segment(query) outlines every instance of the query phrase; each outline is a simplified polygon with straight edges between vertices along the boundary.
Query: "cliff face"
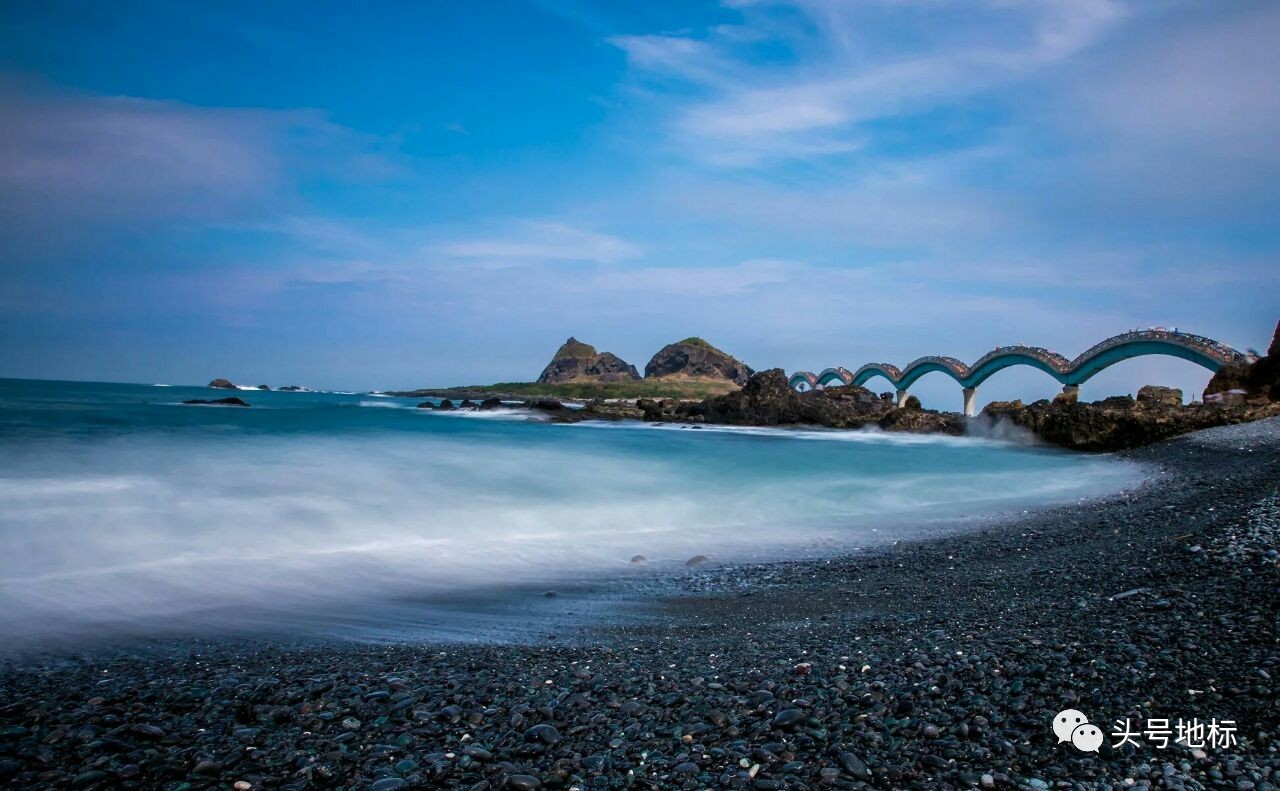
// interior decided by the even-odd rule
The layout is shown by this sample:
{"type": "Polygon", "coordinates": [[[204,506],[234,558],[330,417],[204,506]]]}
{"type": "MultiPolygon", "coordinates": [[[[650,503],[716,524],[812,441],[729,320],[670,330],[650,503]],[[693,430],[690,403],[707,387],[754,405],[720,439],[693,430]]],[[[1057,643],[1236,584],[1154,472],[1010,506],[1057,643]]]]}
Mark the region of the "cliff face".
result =
{"type": "Polygon", "coordinates": [[[558,350],[537,381],[543,384],[592,381],[611,382],[635,380],[640,378],[636,368],[609,352],[597,353],[594,347],[570,337],[558,350]]]}
{"type": "Polygon", "coordinates": [[[754,372],[750,367],[699,338],[694,337],[667,345],[653,356],[645,367],[645,376],[658,378],[676,376],[698,379],[730,380],[744,386],[754,372]]]}

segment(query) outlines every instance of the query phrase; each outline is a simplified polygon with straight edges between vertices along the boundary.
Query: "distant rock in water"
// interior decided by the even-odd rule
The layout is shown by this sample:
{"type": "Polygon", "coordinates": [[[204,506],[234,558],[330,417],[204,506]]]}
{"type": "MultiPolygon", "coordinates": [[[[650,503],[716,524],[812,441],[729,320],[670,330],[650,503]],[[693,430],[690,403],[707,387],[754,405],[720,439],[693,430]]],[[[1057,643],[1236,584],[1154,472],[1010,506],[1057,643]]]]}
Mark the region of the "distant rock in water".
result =
{"type": "Polygon", "coordinates": [[[238,397],[228,397],[216,399],[192,399],[184,401],[183,404],[194,405],[216,405],[231,406],[248,407],[251,405],[238,397]]]}
{"type": "Polygon", "coordinates": [[[263,384],[259,384],[256,389],[263,391],[270,391],[271,389],[269,385],[263,384]]]}
{"type": "Polygon", "coordinates": [[[289,385],[278,388],[279,391],[288,392],[308,392],[307,388],[301,386],[293,385],[289,385]]]}
{"type": "Polygon", "coordinates": [[[215,378],[206,386],[210,388],[223,389],[238,389],[237,386],[228,380],[223,378],[215,378]]]}
{"type": "Polygon", "coordinates": [[[1266,355],[1250,364],[1225,366],[1216,372],[1204,390],[1204,401],[1240,401],[1255,400],[1280,401],[1280,323],[1278,323],[1266,355]]]}
{"type": "Polygon", "coordinates": [[[730,380],[740,385],[745,385],[754,372],[749,366],[715,347],[701,338],[691,337],[664,347],[651,358],[645,369],[645,378],[681,377],[695,379],[730,380]]]}
{"type": "Polygon", "coordinates": [[[544,412],[556,413],[568,410],[568,407],[558,400],[553,398],[536,398],[527,403],[527,407],[544,412]]]}
{"type": "Polygon", "coordinates": [[[635,367],[609,352],[599,353],[592,346],[570,337],[558,350],[537,381],[542,384],[552,384],[572,382],[616,382],[637,380],[641,377],[635,367]]]}

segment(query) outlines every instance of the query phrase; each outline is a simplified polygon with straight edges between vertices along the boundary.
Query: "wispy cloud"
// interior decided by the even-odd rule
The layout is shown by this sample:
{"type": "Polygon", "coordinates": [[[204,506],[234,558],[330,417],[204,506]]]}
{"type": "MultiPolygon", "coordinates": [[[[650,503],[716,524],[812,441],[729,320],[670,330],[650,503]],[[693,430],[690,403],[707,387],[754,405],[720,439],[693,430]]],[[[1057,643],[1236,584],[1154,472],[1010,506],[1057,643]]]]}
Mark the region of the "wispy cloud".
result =
{"type": "Polygon", "coordinates": [[[577,262],[614,263],[639,257],[643,250],[637,245],[619,237],[577,227],[560,222],[536,221],[523,221],[514,231],[444,243],[434,246],[430,250],[449,257],[496,264],[551,262],[577,262]]]}
{"type": "MultiPolygon", "coordinates": [[[[921,27],[920,2],[851,4],[840,0],[781,0],[777,2],[740,2],[731,4],[744,15],[741,25],[718,26],[700,34],[616,36],[609,41],[626,52],[634,69],[645,79],[674,81],[697,89],[693,99],[680,92],[671,100],[672,130],[689,156],[710,164],[738,166],[770,164],[850,152],[863,146],[868,133],[864,123],[963,98],[1031,74],[1087,48],[1123,16],[1121,6],[1112,0],[1059,0],[1030,4],[1001,3],[963,4],[963,22],[951,32],[945,24],[921,27]],[[888,49],[866,39],[868,27],[900,18],[901,24],[926,41],[913,49],[888,49]],[[761,64],[756,47],[760,41],[771,41],[795,56],[781,64],[761,64]],[[778,9],[802,14],[808,24],[779,23],[778,9]]],[[[928,10],[958,13],[950,4],[930,2],[928,10]]]]}
{"type": "MultiPolygon", "coordinates": [[[[1077,146],[1088,146],[1093,157],[1091,173],[1110,182],[1126,196],[1141,192],[1144,205],[1163,208],[1169,201],[1193,205],[1196,211],[1211,210],[1224,194],[1276,197],[1275,182],[1280,170],[1280,149],[1275,138],[1280,125],[1280,91],[1276,87],[1280,66],[1280,5],[1264,4],[1233,4],[1229,13],[1208,18],[1201,15],[1174,16],[1073,73],[1050,106],[1063,134],[1077,146]]],[[[1267,220],[1275,218],[1273,202],[1267,220]]]]}
{"type": "Polygon", "coordinates": [[[127,223],[193,216],[205,221],[260,213],[263,201],[291,191],[302,176],[318,176],[343,181],[388,179],[401,172],[394,156],[379,141],[332,123],[319,111],[202,107],[178,102],[70,93],[5,77],[0,86],[0,194],[4,208],[36,222],[63,223],[70,219],[127,223]]]}

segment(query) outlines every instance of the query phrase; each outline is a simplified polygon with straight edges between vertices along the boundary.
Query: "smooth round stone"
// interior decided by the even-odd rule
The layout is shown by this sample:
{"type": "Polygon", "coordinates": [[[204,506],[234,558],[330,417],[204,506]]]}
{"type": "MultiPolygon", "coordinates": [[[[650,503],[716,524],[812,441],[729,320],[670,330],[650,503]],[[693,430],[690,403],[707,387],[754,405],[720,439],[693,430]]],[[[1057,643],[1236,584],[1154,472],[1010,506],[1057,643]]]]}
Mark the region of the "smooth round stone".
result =
{"type": "Polygon", "coordinates": [[[554,744],[559,741],[561,737],[557,729],[552,725],[543,723],[532,727],[527,730],[525,734],[526,739],[530,741],[539,741],[548,745],[554,744]]]}
{"type": "Polygon", "coordinates": [[[108,775],[104,772],[99,770],[90,770],[77,775],[72,782],[72,786],[76,788],[83,788],[107,779],[108,775]]]}
{"type": "Polygon", "coordinates": [[[371,791],[395,791],[406,786],[406,781],[401,778],[394,777],[392,778],[384,778],[373,783],[370,787],[371,791]]]}
{"type": "Polygon", "coordinates": [[[772,726],[776,728],[785,728],[794,726],[804,721],[807,717],[800,709],[784,709],[777,712],[773,718],[772,722],[772,726]]]}
{"type": "Polygon", "coordinates": [[[343,728],[353,731],[359,729],[361,726],[361,721],[353,716],[342,719],[341,724],[343,728]]]}
{"type": "Polygon", "coordinates": [[[394,764],[393,769],[400,774],[410,774],[418,768],[417,762],[411,759],[405,759],[394,764]]]}
{"type": "Polygon", "coordinates": [[[507,783],[507,787],[516,791],[529,791],[532,789],[537,789],[541,787],[541,781],[536,777],[529,775],[518,774],[509,776],[507,783]]]}

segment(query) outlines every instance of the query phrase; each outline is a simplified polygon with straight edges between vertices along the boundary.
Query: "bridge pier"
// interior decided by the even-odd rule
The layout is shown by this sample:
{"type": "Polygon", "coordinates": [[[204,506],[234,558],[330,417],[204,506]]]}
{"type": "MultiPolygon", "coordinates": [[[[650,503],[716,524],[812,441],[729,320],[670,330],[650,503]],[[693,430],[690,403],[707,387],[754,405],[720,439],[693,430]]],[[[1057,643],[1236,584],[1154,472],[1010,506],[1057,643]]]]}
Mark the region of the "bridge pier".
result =
{"type": "Polygon", "coordinates": [[[908,395],[908,391],[905,389],[896,389],[896,405],[900,410],[906,406],[908,395]]]}
{"type": "Polygon", "coordinates": [[[977,387],[969,387],[963,389],[963,414],[967,417],[973,417],[976,413],[975,407],[976,403],[976,397],[977,387]]]}
{"type": "Polygon", "coordinates": [[[1080,387],[1079,385],[1064,385],[1062,391],[1061,399],[1067,402],[1073,403],[1078,400],[1080,387]]]}

